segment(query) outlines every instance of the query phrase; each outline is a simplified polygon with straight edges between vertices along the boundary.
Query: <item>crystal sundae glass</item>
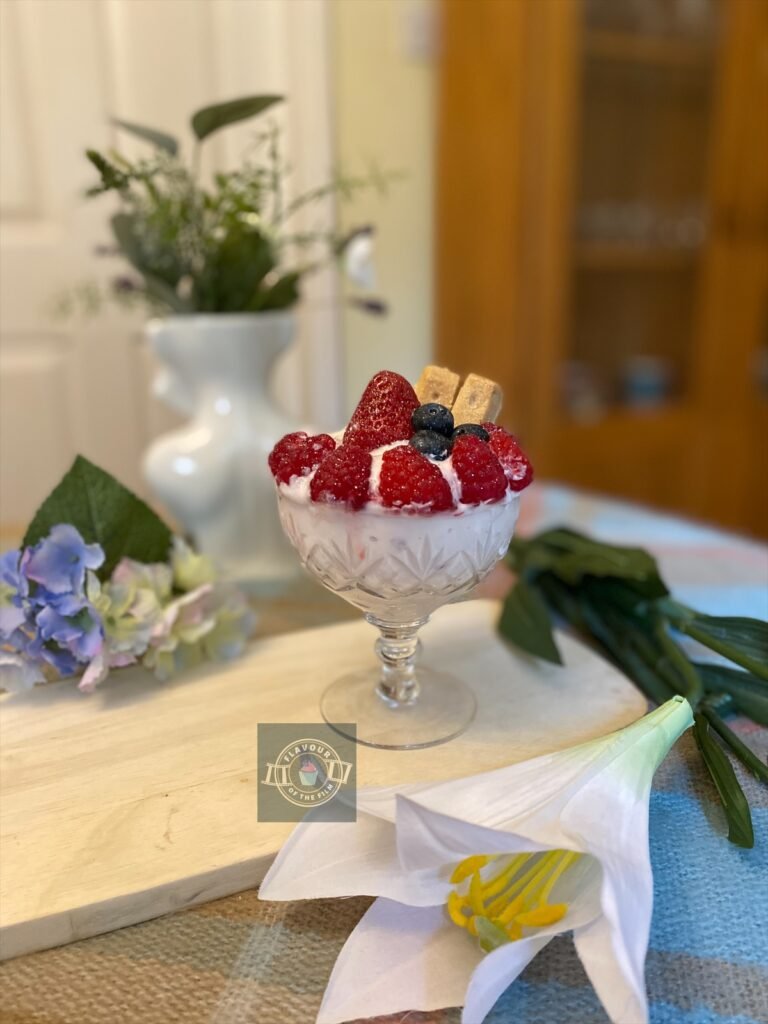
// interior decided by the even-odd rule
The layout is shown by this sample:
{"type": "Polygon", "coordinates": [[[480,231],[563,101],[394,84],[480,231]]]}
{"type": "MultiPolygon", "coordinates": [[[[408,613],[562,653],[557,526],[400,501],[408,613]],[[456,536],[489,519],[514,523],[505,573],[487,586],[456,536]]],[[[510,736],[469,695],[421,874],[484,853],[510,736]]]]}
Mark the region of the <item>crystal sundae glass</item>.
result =
{"type": "Polygon", "coordinates": [[[344,675],[331,684],[321,698],[322,717],[341,732],[345,729],[337,723],[356,723],[356,740],[370,746],[398,749],[426,747],[442,743],[462,733],[475,717],[476,703],[471,689],[453,675],[418,663],[418,631],[438,607],[468,592],[489,573],[509,547],[518,513],[520,495],[510,491],[502,501],[424,516],[381,509],[351,511],[342,506],[314,503],[280,489],[277,498],[282,526],[305,567],[323,585],[359,609],[380,634],[374,645],[379,664],[344,675]]]}

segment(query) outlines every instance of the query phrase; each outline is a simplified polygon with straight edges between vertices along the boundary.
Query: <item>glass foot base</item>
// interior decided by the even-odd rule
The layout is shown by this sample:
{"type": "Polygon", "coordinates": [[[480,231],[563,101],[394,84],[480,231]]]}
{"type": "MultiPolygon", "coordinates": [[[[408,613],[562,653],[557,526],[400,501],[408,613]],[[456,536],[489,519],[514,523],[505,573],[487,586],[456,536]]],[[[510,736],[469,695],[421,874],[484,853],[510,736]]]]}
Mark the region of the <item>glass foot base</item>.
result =
{"type": "Polygon", "coordinates": [[[419,694],[412,703],[399,705],[387,699],[377,690],[381,672],[373,668],[345,675],[334,682],[324,693],[321,700],[321,712],[325,721],[343,735],[348,735],[336,723],[356,723],[356,741],[369,746],[397,750],[429,747],[446,742],[461,734],[475,718],[476,702],[473,693],[465,684],[451,675],[420,666],[417,672],[419,694]]]}

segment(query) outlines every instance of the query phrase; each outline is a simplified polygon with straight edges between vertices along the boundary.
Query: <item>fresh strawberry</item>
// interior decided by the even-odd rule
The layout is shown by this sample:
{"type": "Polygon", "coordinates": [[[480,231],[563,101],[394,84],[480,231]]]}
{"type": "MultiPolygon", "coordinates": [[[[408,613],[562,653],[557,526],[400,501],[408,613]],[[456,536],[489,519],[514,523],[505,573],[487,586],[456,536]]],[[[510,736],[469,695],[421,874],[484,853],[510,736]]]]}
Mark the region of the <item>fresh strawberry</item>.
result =
{"type": "Polygon", "coordinates": [[[328,453],[335,449],[336,443],[333,438],[326,434],[309,436],[304,432],[296,432],[285,435],[274,447],[268,458],[269,467],[277,482],[289,483],[293,476],[306,476],[316,468],[328,453]]]}
{"type": "Polygon", "coordinates": [[[408,440],[413,432],[411,421],[412,414],[419,406],[419,400],[412,386],[405,378],[391,371],[379,371],[369,382],[352,416],[344,434],[344,443],[351,443],[368,451],[401,440],[408,440]]]}
{"type": "Polygon", "coordinates": [[[388,507],[399,508],[413,508],[413,510],[431,513],[451,509],[454,505],[449,484],[436,464],[408,444],[388,450],[383,456],[379,484],[379,490],[383,504],[388,507]]]}
{"type": "Polygon", "coordinates": [[[490,435],[489,446],[500,462],[508,481],[509,488],[514,491],[521,491],[531,483],[534,475],[532,466],[516,438],[500,426],[490,423],[482,424],[490,435]]]}
{"type": "Polygon", "coordinates": [[[343,444],[325,458],[310,482],[310,495],[313,501],[324,503],[342,502],[352,509],[359,509],[367,502],[369,495],[369,480],[372,460],[370,453],[353,445],[343,444]]]}
{"type": "Polygon", "coordinates": [[[465,434],[456,438],[452,454],[452,463],[461,484],[461,503],[474,504],[497,501],[503,498],[507,489],[507,481],[503,470],[497,458],[487,443],[475,435],[465,434]]]}

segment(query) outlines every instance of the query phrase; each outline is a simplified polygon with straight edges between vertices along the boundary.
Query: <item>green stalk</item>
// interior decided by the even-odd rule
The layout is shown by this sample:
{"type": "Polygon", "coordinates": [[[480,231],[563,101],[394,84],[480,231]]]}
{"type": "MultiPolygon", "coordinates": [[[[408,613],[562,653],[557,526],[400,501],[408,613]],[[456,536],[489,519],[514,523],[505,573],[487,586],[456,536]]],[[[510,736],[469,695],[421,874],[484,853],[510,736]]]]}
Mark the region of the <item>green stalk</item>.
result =
{"type": "Polygon", "coordinates": [[[703,684],[695,668],[668,634],[666,621],[659,617],[654,624],[654,633],[659,644],[671,664],[683,681],[686,689],[685,695],[692,707],[696,707],[703,696],[703,684]]]}
{"type": "Polygon", "coordinates": [[[678,693],[676,689],[668,687],[667,683],[653,671],[636,651],[622,645],[595,608],[586,599],[582,604],[582,610],[590,630],[608,651],[613,661],[628,674],[651,700],[660,705],[678,693]]]}

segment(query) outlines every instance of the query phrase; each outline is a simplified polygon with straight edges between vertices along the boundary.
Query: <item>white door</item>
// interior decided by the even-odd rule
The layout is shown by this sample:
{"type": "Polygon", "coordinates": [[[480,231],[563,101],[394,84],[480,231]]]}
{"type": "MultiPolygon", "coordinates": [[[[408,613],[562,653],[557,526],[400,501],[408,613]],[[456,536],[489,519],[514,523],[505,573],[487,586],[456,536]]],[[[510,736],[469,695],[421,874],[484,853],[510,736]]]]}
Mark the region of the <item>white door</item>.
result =
{"type": "MultiPolygon", "coordinates": [[[[276,92],[290,97],[283,114],[286,159],[296,168],[289,189],[300,190],[325,181],[332,165],[324,3],[313,0],[0,0],[0,528],[8,537],[27,523],[37,506],[78,451],[108,469],[129,486],[141,491],[140,454],[150,438],[173,421],[149,396],[149,359],[140,342],[141,316],[108,309],[89,320],[61,322],[50,313],[55,295],[82,282],[107,279],[121,270],[120,262],[95,256],[96,246],[107,241],[111,198],[86,203],[81,196],[94,177],[83,155],[86,146],[104,150],[118,143],[130,156],[143,144],[120,135],[119,140],[107,122],[110,115],[164,129],[188,141],[188,114],[207,103],[253,93],[276,92]]],[[[303,308],[299,345],[279,373],[278,394],[293,413],[332,427],[340,418],[342,381],[332,278],[328,273],[311,281],[303,308]]],[[[208,167],[234,164],[248,137],[248,124],[227,130],[206,143],[208,167]]],[[[332,218],[332,204],[311,213],[314,220],[332,218]]]]}

